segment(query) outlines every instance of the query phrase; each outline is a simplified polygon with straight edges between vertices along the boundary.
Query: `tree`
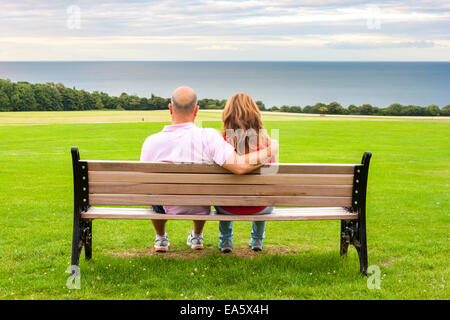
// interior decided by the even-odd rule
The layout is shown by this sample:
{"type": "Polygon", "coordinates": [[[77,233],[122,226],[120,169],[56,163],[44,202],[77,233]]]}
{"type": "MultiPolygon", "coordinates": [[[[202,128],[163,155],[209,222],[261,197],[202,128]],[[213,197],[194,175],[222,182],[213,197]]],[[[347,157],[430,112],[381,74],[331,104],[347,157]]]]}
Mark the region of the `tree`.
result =
{"type": "Polygon", "coordinates": [[[141,103],[140,98],[138,96],[134,95],[131,95],[127,97],[128,101],[128,109],[131,110],[138,110],[141,103]]]}
{"type": "Polygon", "coordinates": [[[374,110],[372,106],[373,105],[367,104],[363,104],[359,109],[361,114],[364,115],[369,115],[373,114],[374,110]]]}
{"type": "Polygon", "coordinates": [[[84,104],[85,105],[81,107],[85,110],[91,110],[95,109],[95,107],[96,101],[95,96],[84,90],[81,90],[81,93],[83,97],[84,104]]]}
{"type": "Polygon", "coordinates": [[[385,111],[387,115],[397,116],[401,115],[402,109],[402,105],[398,103],[393,103],[395,104],[391,104],[385,111]]]}
{"type": "Polygon", "coordinates": [[[48,83],[46,84],[40,84],[32,85],[33,90],[37,105],[37,110],[41,111],[44,110],[49,110],[54,111],[63,110],[63,106],[60,93],[54,86],[53,83],[48,83]]]}
{"type": "Polygon", "coordinates": [[[322,107],[326,107],[328,106],[323,103],[316,103],[313,107],[312,105],[311,112],[309,113],[319,114],[320,112],[320,108],[322,107]]]}
{"type": "Polygon", "coordinates": [[[440,114],[440,108],[436,105],[430,105],[425,108],[425,113],[426,115],[435,116],[439,116],[440,114]]]}
{"type": "Polygon", "coordinates": [[[376,115],[381,115],[381,109],[378,107],[373,107],[373,114],[376,115]]]}
{"type": "Polygon", "coordinates": [[[359,114],[359,110],[358,107],[352,104],[353,105],[349,105],[348,110],[350,114],[359,114]]]}
{"type": "Polygon", "coordinates": [[[327,107],[320,107],[319,110],[320,114],[326,114],[328,111],[327,107]]]}
{"type": "Polygon", "coordinates": [[[9,97],[11,96],[14,89],[14,84],[8,79],[6,80],[0,79],[0,91],[6,92],[4,93],[9,97]]]}
{"type": "Polygon", "coordinates": [[[118,97],[114,96],[112,97],[110,97],[109,102],[108,108],[111,109],[121,110],[122,109],[120,105],[120,101],[118,97]]]}
{"type": "Polygon", "coordinates": [[[256,100],[256,103],[260,111],[264,111],[266,110],[265,105],[262,101],[258,100],[257,102],[256,100]]]}
{"type": "Polygon", "coordinates": [[[124,110],[128,110],[129,109],[129,105],[130,99],[129,101],[127,93],[123,92],[120,96],[119,99],[120,107],[124,109],[124,110]]]}
{"type": "Polygon", "coordinates": [[[341,114],[347,115],[350,114],[349,110],[343,107],[342,110],[341,114]]]}
{"type": "Polygon", "coordinates": [[[450,105],[447,105],[441,109],[440,114],[442,116],[450,116],[450,105]]]}
{"type": "MultiPolygon", "coordinates": [[[[344,109],[339,103],[335,102],[332,102],[325,107],[328,109],[328,114],[342,114],[344,109]]],[[[320,107],[319,110],[320,112],[320,107]]]]}
{"type": "Polygon", "coordinates": [[[292,106],[289,108],[289,112],[296,113],[301,113],[301,111],[302,111],[300,106],[292,106]]]}
{"type": "Polygon", "coordinates": [[[419,106],[411,105],[407,105],[409,106],[402,106],[402,108],[400,114],[400,115],[405,116],[421,116],[425,115],[425,109],[419,106]]]}
{"type": "Polygon", "coordinates": [[[52,82],[48,87],[48,89],[51,101],[51,105],[53,106],[54,110],[63,110],[63,106],[62,99],[61,95],[59,91],[52,82]]]}
{"type": "Polygon", "coordinates": [[[46,86],[39,84],[37,84],[33,86],[33,88],[35,99],[37,103],[37,109],[40,110],[46,110],[52,105],[51,98],[47,90],[46,91],[46,86]]]}
{"type": "Polygon", "coordinates": [[[69,88],[62,87],[61,89],[61,86],[59,90],[60,92],[63,106],[63,110],[77,110],[77,104],[75,95],[73,90],[69,88]]]}
{"type": "MultiPolygon", "coordinates": [[[[164,110],[168,109],[168,105],[170,102],[170,98],[164,99],[166,98],[159,97],[155,95],[152,92],[151,97],[148,101],[150,108],[150,110],[164,110]]],[[[206,106],[206,105],[207,104],[203,105],[206,106]]]]}
{"type": "Polygon", "coordinates": [[[33,111],[37,110],[37,104],[34,95],[34,93],[30,85],[28,83],[26,84],[21,85],[22,96],[22,100],[25,105],[25,110],[28,110],[33,111]]]}
{"type": "Polygon", "coordinates": [[[14,84],[12,94],[11,92],[10,100],[13,111],[32,111],[37,110],[37,104],[34,95],[33,91],[30,85],[26,83],[21,82],[14,84]]]}
{"type": "Polygon", "coordinates": [[[91,94],[92,98],[94,101],[94,109],[99,110],[104,108],[104,106],[100,95],[98,94],[91,94]]]}
{"type": "Polygon", "coordinates": [[[8,96],[5,92],[1,91],[0,92],[0,111],[10,111],[12,110],[10,100],[8,96]]]}
{"type": "Polygon", "coordinates": [[[308,105],[303,108],[303,113],[313,113],[312,110],[312,106],[308,105]]]}
{"type": "Polygon", "coordinates": [[[99,96],[104,107],[105,108],[109,109],[113,109],[112,101],[112,97],[111,97],[107,94],[103,92],[100,92],[94,91],[94,93],[98,93],[98,97],[99,96]]]}
{"type": "Polygon", "coordinates": [[[280,111],[283,112],[289,112],[289,108],[290,110],[289,106],[285,105],[283,105],[282,107],[281,105],[280,111]]]}
{"type": "Polygon", "coordinates": [[[148,105],[148,98],[144,97],[142,98],[140,98],[140,103],[138,107],[139,110],[147,110],[149,106],[148,105]]]}

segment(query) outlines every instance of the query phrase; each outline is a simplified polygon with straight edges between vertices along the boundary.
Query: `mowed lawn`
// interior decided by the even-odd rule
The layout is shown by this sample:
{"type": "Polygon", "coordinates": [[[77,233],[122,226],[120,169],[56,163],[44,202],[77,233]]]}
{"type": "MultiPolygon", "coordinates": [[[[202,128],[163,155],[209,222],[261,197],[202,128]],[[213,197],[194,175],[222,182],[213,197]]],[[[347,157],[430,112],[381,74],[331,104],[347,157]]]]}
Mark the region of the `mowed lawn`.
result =
{"type": "MultiPolygon", "coordinates": [[[[193,224],[188,221],[169,221],[167,226],[172,249],[166,254],[155,254],[153,250],[154,232],[150,221],[125,221],[99,220],[93,222],[93,260],[85,261],[83,252],[80,260],[81,276],[81,290],[68,290],[66,270],[70,264],[73,209],[73,194],[70,146],[79,146],[82,159],[138,160],[141,146],[147,136],[162,129],[164,122],[106,123],[74,123],[35,125],[0,125],[0,299],[380,299],[448,299],[449,242],[450,122],[433,120],[343,119],[332,121],[318,117],[287,121],[266,116],[266,129],[279,129],[280,162],[359,163],[363,152],[368,150],[373,152],[368,184],[367,221],[369,265],[377,265],[381,271],[381,288],[370,290],[367,285],[368,278],[360,275],[357,252],[352,246],[346,259],[339,257],[340,221],[267,222],[264,251],[256,254],[247,247],[251,226],[248,222],[235,222],[234,253],[224,255],[218,251],[218,222],[207,222],[204,233],[206,248],[202,251],[194,251],[186,246],[186,238],[193,224]]],[[[221,128],[221,121],[203,121],[203,126],[221,128]]],[[[25,120],[25,113],[17,115],[25,120]]],[[[41,122],[46,122],[44,113],[41,122]]]]}

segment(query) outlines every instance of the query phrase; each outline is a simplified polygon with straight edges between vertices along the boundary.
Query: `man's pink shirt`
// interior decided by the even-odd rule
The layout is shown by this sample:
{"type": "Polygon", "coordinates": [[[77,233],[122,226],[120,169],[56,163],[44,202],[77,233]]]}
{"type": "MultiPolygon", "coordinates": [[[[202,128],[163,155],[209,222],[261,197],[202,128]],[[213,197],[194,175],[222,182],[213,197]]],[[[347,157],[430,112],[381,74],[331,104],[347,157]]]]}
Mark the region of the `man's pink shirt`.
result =
{"type": "MultiPolygon", "coordinates": [[[[234,148],[224,140],[222,136],[214,129],[210,128],[199,128],[191,122],[165,126],[162,131],[148,137],[145,141],[142,147],[140,161],[160,162],[183,163],[206,163],[210,164],[215,163],[221,166],[234,151],[234,148]]],[[[165,214],[210,214],[210,206],[164,206],[165,214]]]]}

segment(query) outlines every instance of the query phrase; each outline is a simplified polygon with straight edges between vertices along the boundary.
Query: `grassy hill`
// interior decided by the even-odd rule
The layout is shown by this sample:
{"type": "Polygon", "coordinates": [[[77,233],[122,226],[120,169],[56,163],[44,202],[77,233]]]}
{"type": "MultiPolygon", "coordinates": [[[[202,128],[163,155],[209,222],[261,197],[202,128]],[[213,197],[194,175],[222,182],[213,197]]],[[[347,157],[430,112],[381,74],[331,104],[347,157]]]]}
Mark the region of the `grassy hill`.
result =
{"type": "MultiPolygon", "coordinates": [[[[218,222],[207,222],[205,229],[205,250],[195,253],[184,243],[193,223],[186,221],[168,221],[168,230],[171,246],[170,253],[160,255],[153,252],[154,231],[149,221],[93,221],[93,260],[87,261],[81,258],[81,290],[68,290],[65,285],[68,276],[65,272],[70,263],[73,202],[70,146],[79,146],[82,159],[138,160],[143,141],[147,136],[161,130],[167,119],[167,111],[139,112],[76,112],[0,113],[0,240],[0,299],[261,299],[449,299],[448,278],[449,252],[449,199],[450,123],[446,121],[369,118],[337,118],[275,115],[265,116],[267,129],[279,129],[280,151],[279,162],[309,162],[360,163],[363,151],[373,151],[368,187],[367,218],[369,263],[381,268],[381,290],[368,290],[367,278],[360,276],[356,251],[352,247],[346,260],[339,257],[339,239],[340,225],[339,221],[279,222],[267,223],[264,252],[254,253],[247,246],[251,227],[248,222],[235,223],[235,251],[224,256],[218,249],[218,222]]],[[[200,119],[205,127],[221,128],[220,113],[200,112],[200,119]]]]}

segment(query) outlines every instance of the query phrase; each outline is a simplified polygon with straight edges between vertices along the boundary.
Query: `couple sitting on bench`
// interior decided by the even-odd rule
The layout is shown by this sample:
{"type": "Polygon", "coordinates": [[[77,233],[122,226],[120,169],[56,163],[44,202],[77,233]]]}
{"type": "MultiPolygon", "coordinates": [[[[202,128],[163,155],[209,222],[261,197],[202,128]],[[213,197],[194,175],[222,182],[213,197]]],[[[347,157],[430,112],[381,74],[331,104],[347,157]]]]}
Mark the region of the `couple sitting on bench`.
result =
{"type": "MultiPolygon", "coordinates": [[[[188,87],[179,87],[174,91],[169,107],[172,120],[172,125],[165,126],[162,131],[148,137],[143,144],[140,160],[145,161],[159,162],[215,163],[236,174],[243,174],[251,171],[269,162],[275,162],[274,157],[278,150],[278,143],[268,137],[264,130],[258,106],[250,96],[242,93],[233,95],[227,102],[222,117],[224,124],[224,129],[221,136],[214,128],[200,128],[193,124],[198,112],[197,97],[194,91],[188,87]]],[[[210,206],[153,206],[154,212],[172,215],[183,214],[210,215],[210,206]]],[[[258,206],[254,207],[232,206],[215,206],[217,213],[222,214],[267,214],[272,212],[273,207],[258,206]]],[[[233,234],[232,229],[233,221],[219,221],[219,248],[223,253],[231,252],[233,234]]],[[[157,252],[166,252],[169,247],[169,242],[165,227],[167,220],[151,220],[156,231],[155,248],[157,252]]],[[[262,250],[264,235],[265,221],[253,221],[251,237],[249,244],[253,250],[258,251],[262,250]]],[[[203,229],[205,221],[195,220],[193,229],[187,239],[187,244],[193,249],[203,249],[203,229]]]]}

